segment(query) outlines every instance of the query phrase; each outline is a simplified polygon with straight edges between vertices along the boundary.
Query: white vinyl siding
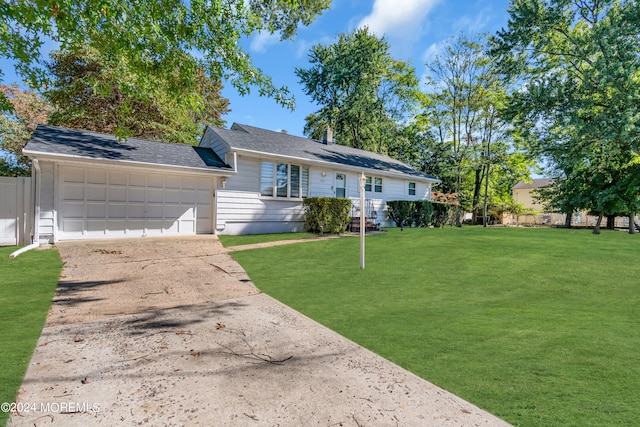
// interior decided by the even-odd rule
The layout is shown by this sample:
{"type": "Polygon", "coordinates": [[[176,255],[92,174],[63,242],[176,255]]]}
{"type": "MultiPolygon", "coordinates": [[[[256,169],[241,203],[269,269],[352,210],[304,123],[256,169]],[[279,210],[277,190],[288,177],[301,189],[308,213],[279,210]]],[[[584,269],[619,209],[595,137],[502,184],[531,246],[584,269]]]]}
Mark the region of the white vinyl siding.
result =
{"type": "Polygon", "coordinates": [[[216,229],[219,234],[243,234],[296,231],[303,231],[304,213],[301,200],[270,198],[263,198],[258,192],[249,192],[218,190],[216,198],[216,229]]]}

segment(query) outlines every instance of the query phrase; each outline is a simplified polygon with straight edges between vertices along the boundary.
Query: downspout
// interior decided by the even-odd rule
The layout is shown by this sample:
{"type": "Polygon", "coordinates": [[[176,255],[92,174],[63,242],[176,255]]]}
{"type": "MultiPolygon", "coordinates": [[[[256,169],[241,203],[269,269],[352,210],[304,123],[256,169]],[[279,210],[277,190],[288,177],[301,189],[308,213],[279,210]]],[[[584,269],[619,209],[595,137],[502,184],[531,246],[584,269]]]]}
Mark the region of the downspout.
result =
{"type": "Polygon", "coordinates": [[[30,250],[38,248],[40,246],[39,237],[39,228],[40,206],[40,188],[41,186],[40,169],[39,163],[37,159],[33,159],[32,162],[33,178],[33,182],[32,186],[35,188],[34,193],[34,221],[33,238],[31,244],[15,251],[8,256],[12,259],[19,255],[30,250]]]}

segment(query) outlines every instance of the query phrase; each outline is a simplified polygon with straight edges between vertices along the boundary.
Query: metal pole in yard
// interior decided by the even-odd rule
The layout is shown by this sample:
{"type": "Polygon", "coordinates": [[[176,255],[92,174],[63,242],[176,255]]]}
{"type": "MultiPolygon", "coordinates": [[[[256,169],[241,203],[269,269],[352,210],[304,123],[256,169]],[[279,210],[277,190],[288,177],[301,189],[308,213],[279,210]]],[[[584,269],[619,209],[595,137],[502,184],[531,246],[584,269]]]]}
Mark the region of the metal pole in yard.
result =
{"type": "Polygon", "coordinates": [[[365,208],[365,188],[366,178],[363,172],[359,178],[360,188],[360,269],[365,269],[365,233],[366,229],[365,208]]]}

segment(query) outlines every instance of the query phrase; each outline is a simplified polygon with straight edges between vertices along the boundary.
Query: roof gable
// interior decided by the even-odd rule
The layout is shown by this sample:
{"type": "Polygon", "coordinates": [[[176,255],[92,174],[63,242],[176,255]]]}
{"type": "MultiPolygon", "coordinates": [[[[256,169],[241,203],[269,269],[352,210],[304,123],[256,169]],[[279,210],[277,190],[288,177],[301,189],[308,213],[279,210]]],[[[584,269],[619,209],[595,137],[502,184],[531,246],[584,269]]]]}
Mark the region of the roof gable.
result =
{"type": "Polygon", "coordinates": [[[209,128],[214,132],[230,146],[232,150],[241,150],[258,154],[262,153],[272,155],[302,159],[314,162],[327,162],[349,167],[374,170],[383,173],[399,174],[418,179],[438,181],[437,178],[419,171],[409,165],[385,155],[336,144],[325,144],[319,141],[255,127],[234,123],[231,129],[209,128]]]}
{"type": "Polygon", "coordinates": [[[182,144],[167,143],[137,138],[129,138],[125,141],[121,142],[113,135],[81,130],[45,125],[39,125],[23,151],[26,155],[35,156],[40,154],[66,158],[77,158],[112,161],[119,161],[187,168],[218,170],[229,171],[231,168],[212,149],[182,144]]]}

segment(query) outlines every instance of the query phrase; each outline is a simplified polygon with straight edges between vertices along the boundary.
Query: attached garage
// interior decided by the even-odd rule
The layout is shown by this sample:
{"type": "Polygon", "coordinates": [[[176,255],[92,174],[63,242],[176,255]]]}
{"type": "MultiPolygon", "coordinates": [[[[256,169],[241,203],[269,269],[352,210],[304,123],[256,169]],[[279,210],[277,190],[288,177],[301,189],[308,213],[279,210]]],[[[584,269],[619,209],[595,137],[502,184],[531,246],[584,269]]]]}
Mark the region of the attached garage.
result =
{"type": "Polygon", "coordinates": [[[213,210],[215,191],[220,179],[234,173],[211,149],[136,139],[119,142],[111,135],[46,126],[39,126],[24,151],[33,159],[39,210],[37,216],[40,220],[36,227],[39,241],[49,241],[106,238],[207,234],[213,233],[215,214],[213,210]]]}
{"type": "Polygon", "coordinates": [[[136,172],[68,166],[63,166],[58,169],[60,185],[58,224],[59,240],[106,237],[132,237],[164,235],[212,234],[212,208],[213,178],[184,175],[136,172]]]}

